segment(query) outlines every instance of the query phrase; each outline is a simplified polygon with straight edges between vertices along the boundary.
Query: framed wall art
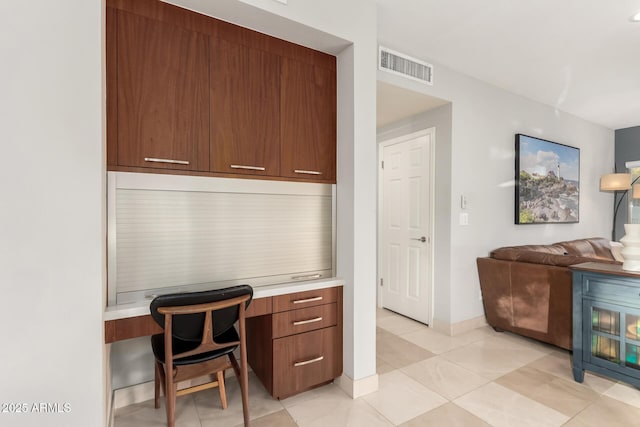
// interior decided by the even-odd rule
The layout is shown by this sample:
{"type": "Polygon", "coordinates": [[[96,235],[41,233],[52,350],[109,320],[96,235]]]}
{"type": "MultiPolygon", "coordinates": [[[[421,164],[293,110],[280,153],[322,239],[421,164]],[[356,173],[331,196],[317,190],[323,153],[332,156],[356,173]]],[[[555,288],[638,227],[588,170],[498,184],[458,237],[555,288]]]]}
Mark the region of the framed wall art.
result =
{"type": "Polygon", "coordinates": [[[579,223],[579,202],[580,152],[577,148],[542,139],[520,134],[515,134],[515,224],[563,223],[579,223]]]}

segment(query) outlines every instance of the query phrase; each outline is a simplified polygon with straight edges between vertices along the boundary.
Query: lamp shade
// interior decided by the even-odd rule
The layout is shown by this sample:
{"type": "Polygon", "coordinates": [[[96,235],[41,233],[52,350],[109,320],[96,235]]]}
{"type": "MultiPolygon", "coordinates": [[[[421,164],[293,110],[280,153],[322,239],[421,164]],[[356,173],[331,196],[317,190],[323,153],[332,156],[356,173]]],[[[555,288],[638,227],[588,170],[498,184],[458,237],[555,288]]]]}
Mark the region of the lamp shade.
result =
{"type": "Polygon", "coordinates": [[[631,185],[631,175],[628,173],[615,173],[611,174],[602,175],[600,179],[600,191],[613,191],[628,190],[631,185]]]}
{"type": "Polygon", "coordinates": [[[632,186],[632,198],[635,199],[640,199],[640,185],[638,184],[636,184],[632,186]]]}

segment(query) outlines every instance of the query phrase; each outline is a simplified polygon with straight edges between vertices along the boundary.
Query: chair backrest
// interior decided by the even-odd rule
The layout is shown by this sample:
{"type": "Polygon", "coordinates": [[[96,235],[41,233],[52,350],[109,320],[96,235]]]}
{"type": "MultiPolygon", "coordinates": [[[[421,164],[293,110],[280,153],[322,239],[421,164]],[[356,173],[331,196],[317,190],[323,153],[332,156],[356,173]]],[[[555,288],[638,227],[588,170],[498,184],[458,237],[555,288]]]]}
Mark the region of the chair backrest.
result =
{"type": "MultiPolygon", "coordinates": [[[[163,307],[172,307],[193,306],[219,302],[248,295],[250,299],[246,301],[245,309],[249,304],[253,295],[253,288],[247,284],[225,288],[199,292],[167,294],[156,297],[150,304],[150,311],[153,318],[161,327],[165,327],[165,315],[158,311],[163,307]]],[[[172,321],[172,336],[185,341],[201,341],[203,336],[205,312],[174,315],[172,321]]],[[[239,317],[239,305],[234,305],[213,311],[212,316],[213,338],[217,337],[232,327],[239,317]]]]}

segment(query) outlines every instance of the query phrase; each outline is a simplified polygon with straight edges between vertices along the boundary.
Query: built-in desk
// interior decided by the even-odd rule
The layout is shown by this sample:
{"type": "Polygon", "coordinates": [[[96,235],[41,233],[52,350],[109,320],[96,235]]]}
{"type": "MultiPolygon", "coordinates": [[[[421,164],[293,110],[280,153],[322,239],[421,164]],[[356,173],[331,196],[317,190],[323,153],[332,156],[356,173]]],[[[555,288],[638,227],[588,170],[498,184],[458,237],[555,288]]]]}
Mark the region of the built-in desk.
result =
{"type": "MultiPolygon", "coordinates": [[[[255,287],[253,299],[247,311],[247,344],[249,364],[271,394],[277,398],[283,398],[330,381],[342,374],[342,280],[338,278],[255,287]]],[[[150,317],[149,300],[107,307],[104,315],[106,343],[161,333],[163,329],[150,317]]]]}

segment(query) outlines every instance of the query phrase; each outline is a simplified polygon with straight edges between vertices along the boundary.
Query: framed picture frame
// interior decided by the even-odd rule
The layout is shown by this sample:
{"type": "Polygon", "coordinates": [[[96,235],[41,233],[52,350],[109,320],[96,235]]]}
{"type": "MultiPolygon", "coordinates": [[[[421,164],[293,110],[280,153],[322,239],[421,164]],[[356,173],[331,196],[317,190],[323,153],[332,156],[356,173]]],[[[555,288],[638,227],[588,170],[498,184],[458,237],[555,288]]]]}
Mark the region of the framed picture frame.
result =
{"type": "Polygon", "coordinates": [[[515,134],[515,224],[568,223],[579,223],[580,155],[579,148],[574,147],[522,134],[515,134]]]}

